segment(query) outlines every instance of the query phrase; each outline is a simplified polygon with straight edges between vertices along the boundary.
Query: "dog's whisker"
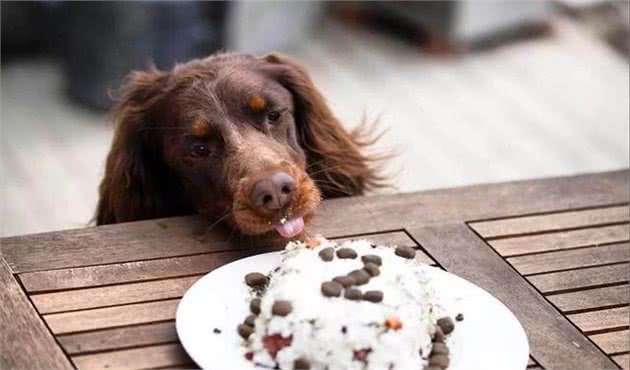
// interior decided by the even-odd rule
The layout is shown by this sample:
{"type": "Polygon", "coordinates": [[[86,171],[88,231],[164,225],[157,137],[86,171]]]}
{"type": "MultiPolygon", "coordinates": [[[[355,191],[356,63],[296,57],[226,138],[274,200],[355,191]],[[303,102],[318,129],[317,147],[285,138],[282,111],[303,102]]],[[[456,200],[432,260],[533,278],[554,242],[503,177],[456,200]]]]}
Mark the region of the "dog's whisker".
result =
{"type": "Polygon", "coordinates": [[[310,173],[306,173],[300,178],[300,182],[301,181],[309,177],[311,177],[314,181],[316,180],[312,177],[314,176],[325,172],[328,171],[334,170],[339,168],[343,166],[340,165],[338,166],[337,166],[322,168],[317,171],[310,173]]]}
{"type": "Polygon", "coordinates": [[[306,171],[311,168],[324,162],[325,160],[323,159],[312,163],[307,166],[306,165],[305,171],[306,171]]]}
{"type": "Polygon", "coordinates": [[[343,190],[331,188],[325,188],[322,190],[327,190],[331,192],[332,193],[336,193],[341,194],[345,196],[351,196],[351,193],[348,192],[343,190]]]}
{"type": "Polygon", "coordinates": [[[223,220],[229,216],[231,214],[232,210],[229,210],[226,214],[222,216],[211,225],[210,226],[208,229],[208,233],[209,232],[217,225],[223,220]]]}
{"type": "Polygon", "coordinates": [[[337,165],[339,166],[326,167],[312,173],[309,173],[310,176],[312,176],[329,171],[335,170],[340,168],[344,166],[342,165],[337,165]]]}
{"type": "Polygon", "coordinates": [[[329,190],[333,192],[338,192],[347,195],[353,195],[350,191],[343,189],[330,186],[327,186],[323,184],[317,186],[323,190],[329,190]]]}
{"type": "Polygon", "coordinates": [[[321,190],[328,190],[344,192],[349,195],[352,193],[351,190],[340,187],[338,184],[334,183],[323,183],[319,182],[321,183],[316,183],[316,186],[321,190]]]}
{"type": "Polygon", "coordinates": [[[319,184],[323,183],[323,184],[340,185],[337,182],[325,179],[313,179],[313,181],[315,184],[319,184]]]}

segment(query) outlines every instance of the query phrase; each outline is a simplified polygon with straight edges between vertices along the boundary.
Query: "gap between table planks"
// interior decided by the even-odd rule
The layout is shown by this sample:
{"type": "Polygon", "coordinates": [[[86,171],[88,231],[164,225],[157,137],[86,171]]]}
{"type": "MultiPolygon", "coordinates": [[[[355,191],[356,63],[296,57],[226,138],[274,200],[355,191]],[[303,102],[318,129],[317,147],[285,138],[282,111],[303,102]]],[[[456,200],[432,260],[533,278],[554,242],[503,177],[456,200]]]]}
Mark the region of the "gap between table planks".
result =
{"type": "MultiPolygon", "coordinates": [[[[46,314],[44,316],[51,328],[55,332],[60,343],[79,368],[111,367],[134,368],[148,366],[173,366],[190,361],[176,344],[176,333],[174,327],[174,312],[175,300],[163,301],[87,309],[70,312],[46,314]],[[152,360],[143,359],[135,360],[137,355],[151,353],[152,360]],[[163,322],[145,322],[148,317],[155,319],[169,319],[163,322]],[[82,322],[90,322],[89,326],[82,326],[82,322]],[[109,319],[99,321],[100,316],[109,319]]],[[[142,299],[154,298],[163,294],[159,286],[165,282],[161,279],[145,282],[77,289],[33,295],[35,304],[44,312],[52,307],[81,308],[85,305],[99,305],[110,303],[107,298],[113,296],[116,302],[136,296],[136,292],[146,292],[142,299]],[[125,292],[127,286],[131,286],[128,293],[125,292]]],[[[340,239],[341,242],[348,239],[365,238],[379,242],[418,247],[405,232],[395,232],[355,236],[340,239]]],[[[420,251],[416,256],[417,261],[435,263],[424,252],[420,251]]],[[[191,279],[190,284],[195,277],[170,278],[169,280],[178,280],[191,279]]],[[[126,268],[127,276],[135,278],[138,276],[126,268]]],[[[144,266],[135,264],[127,268],[138,268],[142,271],[144,266]]],[[[235,257],[224,255],[224,263],[235,257]]],[[[173,272],[171,268],[163,268],[169,274],[173,272]]],[[[106,271],[100,270],[102,276],[107,276],[106,271]]],[[[120,270],[114,266],[109,266],[114,271],[120,270]]],[[[173,263],[172,259],[167,259],[169,264],[173,263]]]]}
{"type": "Polygon", "coordinates": [[[23,369],[28,368],[47,369],[73,369],[71,365],[51,334],[35,311],[10,271],[2,256],[0,254],[0,321],[2,325],[0,332],[0,369],[23,369]]]}
{"type": "Polygon", "coordinates": [[[630,217],[628,205],[609,207],[532,216],[517,217],[470,223],[471,227],[483,237],[496,252],[502,256],[561,312],[595,344],[621,366],[627,367],[625,356],[629,346],[628,339],[630,288],[628,284],[629,267],[628,222],[630,217]]]}
{"type": "MultiPolygon", "coordinates": [[[[360,234],[384,230],[397,230],[412,227],[498,218],[512,215],[541,214],[565,209],[572,210],[628,203],[628,170],[605,173],[487,185],[405,194],[333,199],[324,203],[315,217],[314,231],[330,237],[360,234]],[[352,217],[336,217],[340,214],[352,214],[352,217]]],[[[2,238],[2,253],[14,274],[19,273],[64,268],[81,267],[224,251],[245,250],[251,246],[228,241],[224,233],[216,232],[205,234],[201,231],[208,225],[198,217],[179,217],[48,233],[2,238]]]]}
{"type": "MultiPolygon", "coordinates": [[[[556,215],[565,210],[579,214],[587,211],[597,216],[581,217],[596,221],[596,227],[613,228],[613,235],[625,235],[618,226],[622,212],[602,216],[600,209],[616,209],[628,206],[628,171],[617,171],[603,174],[479,186],[401,195],[343,199],[327,201],[321,209],[316,220],[316,229],[329,237],[405,229],[429,225],[440,228],[449,223],[458,223],[461,228],[464,221],[512,218],[519,217],[568,219],[556,215]],[[354,216],[349,219],[339,219],[333,216],[341,210],[354,216]]],[[[174,264],[168,276],[184,278],[191,273],[181,273],[195,260],[223,252],[243,256],[251,251],[214,234],[203,234],[198,231],[205,225],[198,217],[184,217],[1,239],[0,254],[7,259],[8,267],[22,279],[25,286],[43,294],[56,294],[58,290],[86,288],[96,286],[100,289],[126,282],[129,277],[137,282],[160,281],[161,277],[151,275],[157,265],[152,261],[168,260],[174,264]],[[75,272],[84,277],[67,283],[57,283],[62,276],[75,276],[75,272]],[[107,276],[106,269],[113,266],[119,266],[113,277],[107,276]]],[[[75,340],[74,364],[96,365],[99,360],[115,364],[138,356],[140,348],[148,350],[165,365],[154,362],[142,366],[178,366],[187,360],[171,360],[186,357],[172,351],[178,346],[168,342],[177,299],[167,299],[153,302],[125,303],[119,306],[92,308],[59,313],[54,307],[43,317],[64,347],[72,348],[71,339],[75,340]],[[98,353],[77,349],[76,342],[98,333],[134,336],[138,347],[98,353]],[[147,336],[158,338],[158,342],[146,343],[147,336]],[[90,322],[87,328],[79,323],[84,320],[90,322]]],[[[586,246],[588,238],[586,242],[577,247],[560,244],[559,250],[506,258],[514,266],[525,258],[544,257],[563,252],[568,262],[580,252],[608,250],[608,254],[599,255],[599,265],[627,260],[627,242],[595,247],[586,246]]],[[[565,225],[545,230],[542,234],[572,228],[568,231],[582,231],[592,226],[574,221],[569,226],[565,225]]],[[[516,237],[533,237],[526,228],[510,235],[516,237]]],[[[619,343],[611,336],[597,337],[601,343],[619,343]]],[[[543,366],[555,364],[543,354],[543,366]]],[[[429,249],[430,254],[441,262],[440,255],[429,249]]],[[[624,353],[612,358],[623,362],[624,353]]],[[[556,260],[559,270],[567,267],[556,260]]],[[[140,298],[126,298],[128,302],[140,298]]],[[[229,259],[222,256],[218,261],[229,259]]]]}
{"type": "Polygon", "coordinates": [[[409,230],[410,235],[450,272],[454,273],[489,291],[512,311],[523,325],[527,333],[531,352],[542,366],[548,369],[590,368],[597,369],[613,369],[617,366],[585,337],[498,255],[487,246],[468,226],[461,224],[454,224],[417,228],[409,230]]]}

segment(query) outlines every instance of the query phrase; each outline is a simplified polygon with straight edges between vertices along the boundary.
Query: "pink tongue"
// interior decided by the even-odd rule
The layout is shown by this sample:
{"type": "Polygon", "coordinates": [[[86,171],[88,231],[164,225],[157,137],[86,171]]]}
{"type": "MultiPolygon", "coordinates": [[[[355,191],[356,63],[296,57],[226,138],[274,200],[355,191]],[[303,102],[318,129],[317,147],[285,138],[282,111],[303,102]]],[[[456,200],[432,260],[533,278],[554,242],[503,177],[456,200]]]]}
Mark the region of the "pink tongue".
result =
{"type": "Polygon", "coordinates": [[[275,226],[275,227],[279,234],[286,238],[292,237],[298,234],[303,231],[304,225],[304,221],[302,217],[297,217],[287,221],[283,224],[279,224],[275,226]]]}

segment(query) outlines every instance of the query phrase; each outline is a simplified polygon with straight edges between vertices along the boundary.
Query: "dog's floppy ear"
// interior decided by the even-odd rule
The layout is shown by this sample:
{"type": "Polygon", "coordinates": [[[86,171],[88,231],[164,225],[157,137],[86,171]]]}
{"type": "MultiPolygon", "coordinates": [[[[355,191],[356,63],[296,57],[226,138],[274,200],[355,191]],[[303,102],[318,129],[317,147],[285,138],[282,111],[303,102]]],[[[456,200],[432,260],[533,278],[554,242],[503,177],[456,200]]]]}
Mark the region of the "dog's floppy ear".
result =
{"type": "Polygon", "coordinates": [[[383,179],[377,174],[373,165],[374,159],[361,152],[368,146],[372,144],[374,140],[367,139],[362,127],[355,131],[351,132],[346,131],[331,111],[321,93],[317,90],[305,69],[285,56],[275,53],[262,57],[266,70],[279,82],[293,94],[295,109],[295,118],[301,143],[307,155],[307,171],[316,182],[325,198],[356,195],[361,195],[371,189],[383,186],[383,179]]]}
{"type": "Polygon", "coordinates": [[[112,111],[115,128],[115,132],[111,148],[106,163],[105,174],[99,189],[100,197],[97,208],[95,218],[98,225],[158,217],[162,206],[158,187],[161,179],[156,179],[156,157],[147,155],[155,150],[149,137],[152,115],[154,108],[163,97],[168,74],[152,67],[147,71],[136,71],[131,73],[122,87],[122,96],[112,111]]]}

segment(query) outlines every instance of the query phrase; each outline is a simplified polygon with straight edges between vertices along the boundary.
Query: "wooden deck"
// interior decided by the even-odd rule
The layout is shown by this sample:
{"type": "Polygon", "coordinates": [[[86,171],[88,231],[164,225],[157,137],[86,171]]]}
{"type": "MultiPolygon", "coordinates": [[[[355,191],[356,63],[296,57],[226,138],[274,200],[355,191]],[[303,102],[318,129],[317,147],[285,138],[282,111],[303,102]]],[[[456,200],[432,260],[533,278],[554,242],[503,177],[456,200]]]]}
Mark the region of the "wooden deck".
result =
{"type": "MultiPolygon", "coordinates": [[[[417,248],[419,261],[439,266],[488,290],[512,310],[527,331],[531,352],[528,369],[629,369],[629,266],[630,256],[629,174],[628,170],[570,177],[477,186],[428,192],[326,201],[319,211],[313,228],[327,238],[368,238],[417,248]]],[[[188,287],[204,274],[232,260],[280,248],[247,239],[231,238],[221,232],[202,233],[204,222],[196,217],[182,217],[6,238],[1,239],[0,260],[0,368],[139,369],[195,366],[178,343],[174,322],[176,305],[188,287]]]]}

